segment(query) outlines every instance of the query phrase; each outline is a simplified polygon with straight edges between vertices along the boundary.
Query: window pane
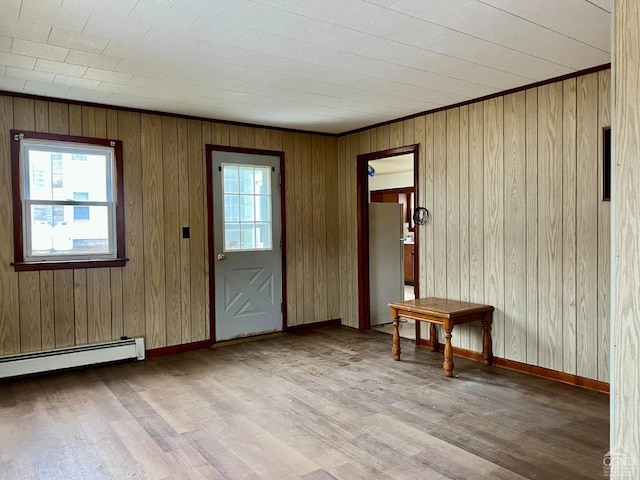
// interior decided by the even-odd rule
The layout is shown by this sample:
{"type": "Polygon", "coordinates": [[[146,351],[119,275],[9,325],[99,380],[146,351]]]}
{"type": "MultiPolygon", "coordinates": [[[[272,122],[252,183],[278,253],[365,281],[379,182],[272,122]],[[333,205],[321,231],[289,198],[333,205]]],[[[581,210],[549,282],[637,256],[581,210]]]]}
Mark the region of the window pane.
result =
{"type": "Polygon", "coordinates": [[[110,181],[111,169],[111,153],[92,155],[81,155],[85,160],[76,159],[79,154],[56,151],[46,151],[40,145],[37,149],[27,147],[26,152],[28,159],[27,165],[29,174],[25,181],[25,198],[35,200],[74,200],[74,191],[89,191],[89,199],[93,201],[111,201],[110,181]]]}
{"type": "Polygon", "coordinates": [[[32,205],[31,209],[32,215],[31,217],[33,222],[40,223],[47,223],[52,227],[66,222],[65,218],[71,218],[73,214],[72,207],[67,207],[60,205],[32,205]]]}
{"type": "Polygon", "coordinates": [[[63,161],[62,154],[58,152],[51,154],[51,162],[52,188],[63,188],[64,186],[63,161]]]}
{"type": "Polygon", "coordinates": [[[271,249],[272,245],[271,238],[272,240],[271,229],[271,223],[256,223],[256,248],[267,249],[271,249]]]}
{"type": "Polygon", "coordinates": [[[29,153],[28,174],[25,191],[27,198],[45,200],[53,200],[52,181],[52,165],[51,154],[47,152],[31,151],[29,153]]]}
{"type": "Polygon", "coordinates": [[[110,159],[103,155],[86,155],[86,160],[76,160],[66,163],[67,167],[72,170],[75,174],[65,171],[65,178],[72,182],[78,181],[77,173],[83,181],[78,184],[68,186],[84,192],[88,190],[89,194],[88,199],[92,201],[112,201],[107,174],[110,169],[110,159]],[[84,176],[80,176],[80,172],[85,172],[84,176]],[[85,188],[76,188],[81,186],[85,184],[85,188]]]}
{"type": "Polygon", "coordinates": [[[240,189],[241,193],[245,193],[252,194],[253,192],[254,174],[253,176],[254,170],[252,167],[242,167],[239,169],[240,177],[240,189]]]}
{"type": "Polygon", "coordinates": [[[236,223],[226,223],[224,231],[225,237],[224,244],[225,242],[225,250],[238,250],[241,248],[240,243],[240,225],[236,223]]]}
{"type": "Polygon", "coordinates": [[[247,224],[241,224],[241,247],[243,250],[252,249],[256,249],[255,240],[255,236],[254,234],[255,228],[253,224],[245,225],[247,224]]]}
{"type": "Polygon", "coordinates": [[[223,165],[223,189],[225,193],[239,193],[238,167],[229,165],[223,165]]]}
{"type": "Polygon", "coordinates": [[[224,222],[236,222],[240,220],[239,195],[224,195],[224,222]]]}
{"type": "Polygon", "coordinates": [[[270,179],[271,169],[268,167],[257,167],[255,174],[255,193],[262,195],[270,195],[270,179]]]}
{"type": "Polygon", "coordinates": [[[242,222],[254,222],[254,210],[253,206],[254,196],[244,195],[240,197],[241,206],[240,204],[240,216],[242,222]]]}
{"type": "Polygon", "coordinates": [[[271,221],[271,215],[270,208],[271,198],[267,196],[260,196],[256,198],[256,221],[271,221]]]}
{"type": "Polygon", "coordinates": [[[86,255],[107,254],[111,253],[109,242],[109,207],[103,206],[72,207],[68,208],[51,205],[31,205],[31,223],[30,227],[32,256],[73,255],[86,255]],[[87,213],[90,219],[75,221],[75,208],[87,209],[87,213]],[[51,220],[41,220],[44,212],[48,212],[43,216],[50,216],[51,220]]]}
{"type": "Polygon", "coordinates": [[[272,249],[271,213],[271,167],[226,164],[222,163],[223,188],[224,236],[224,251],[237,250],[272,249]]]}

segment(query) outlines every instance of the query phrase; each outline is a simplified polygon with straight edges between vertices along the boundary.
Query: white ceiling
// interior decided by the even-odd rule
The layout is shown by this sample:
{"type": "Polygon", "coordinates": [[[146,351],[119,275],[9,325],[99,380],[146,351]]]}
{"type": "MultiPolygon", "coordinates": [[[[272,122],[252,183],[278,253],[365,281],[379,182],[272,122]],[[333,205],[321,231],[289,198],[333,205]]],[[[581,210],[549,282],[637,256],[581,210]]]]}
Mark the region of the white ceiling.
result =
{"type": "Polygon", "coordinates": [[[0,89],[91,102],[329,133],[343,132],[536,82],[609,62],[612,0],[2,0],[0,11],[0,89]]]}

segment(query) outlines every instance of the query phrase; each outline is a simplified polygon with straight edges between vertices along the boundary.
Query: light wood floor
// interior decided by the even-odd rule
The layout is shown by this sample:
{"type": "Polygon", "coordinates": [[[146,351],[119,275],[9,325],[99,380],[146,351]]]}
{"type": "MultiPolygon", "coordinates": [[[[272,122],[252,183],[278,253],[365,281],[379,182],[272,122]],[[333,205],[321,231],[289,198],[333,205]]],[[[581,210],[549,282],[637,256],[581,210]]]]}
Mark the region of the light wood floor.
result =
{"type": "Polygon", "coordinates": [[[602,458],[608,446],[608,396],[456,358],[456,378],[444,378],[441,355],[403,339],[403,361],[393,362],[389,336],[375,331],[364,335],[346,328],[332,327],[312,332],[128,363],[0,383],[0,478],[5,479],[241,479],[522,479],[602,479],[602,458]]]}

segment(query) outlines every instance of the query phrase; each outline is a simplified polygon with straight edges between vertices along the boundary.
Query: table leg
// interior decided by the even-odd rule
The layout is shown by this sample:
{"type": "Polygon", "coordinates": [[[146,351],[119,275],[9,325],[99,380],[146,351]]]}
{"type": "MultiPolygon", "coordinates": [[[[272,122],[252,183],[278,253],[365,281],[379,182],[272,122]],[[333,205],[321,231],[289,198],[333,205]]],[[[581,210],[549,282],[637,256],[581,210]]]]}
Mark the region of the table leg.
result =
{"type": "Polygon", "coordinates": [[[394,357],[394,360],[399,361],[401,352],[400,344],[399,327],[399,317],[397,309],[392,309],[393,327],[393,340],[392,353],[394,357]]]}
{"type": "Polygon", "coordinates": [[[454,367],[453,356],[451,341],[452,331],[453,327],[448,328],[445,325],[445,339],[444,360],[443,367],[445,371],[445,376],[449,377],[453,377],[453,371],[454,367]]]}
{"type": "Polygon", "coordinates": [[[438,351],[438,346],[437,329],[435,324],[431,323],[430,324],[430,349],[435,352],[438,351]]]}
{"type": "Polygon", "coordinates": [[[492,312],[486,312],[483,316],[482,320],[483,330],[483,357],[484,365],[492,365],[492,347],[491,334],[492,312]]]}

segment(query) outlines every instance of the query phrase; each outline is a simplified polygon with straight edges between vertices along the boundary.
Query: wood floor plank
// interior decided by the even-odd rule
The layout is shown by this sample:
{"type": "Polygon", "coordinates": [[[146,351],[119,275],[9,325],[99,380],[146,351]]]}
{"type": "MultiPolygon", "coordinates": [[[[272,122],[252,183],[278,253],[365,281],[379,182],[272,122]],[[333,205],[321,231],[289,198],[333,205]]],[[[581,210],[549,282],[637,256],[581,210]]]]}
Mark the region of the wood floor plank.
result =
{"type": "Polygon", "coordinates": [[[587,479],[602,476],[602,457],[608,448],[608,396],[456,357],[456,378],[443,377],[441,355],[402,339],[403,361],[395,362],[390,352],[391,336],[379,332],[361,333],[345,327],[330,327],[253,342],[148,359],[143,362],[118,364],[0,383],[0,465],[8,478],[117,478],[260,479],[509,479],[558,478],[587,479]]]}

